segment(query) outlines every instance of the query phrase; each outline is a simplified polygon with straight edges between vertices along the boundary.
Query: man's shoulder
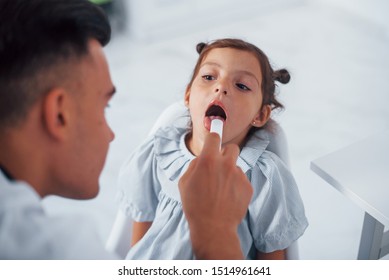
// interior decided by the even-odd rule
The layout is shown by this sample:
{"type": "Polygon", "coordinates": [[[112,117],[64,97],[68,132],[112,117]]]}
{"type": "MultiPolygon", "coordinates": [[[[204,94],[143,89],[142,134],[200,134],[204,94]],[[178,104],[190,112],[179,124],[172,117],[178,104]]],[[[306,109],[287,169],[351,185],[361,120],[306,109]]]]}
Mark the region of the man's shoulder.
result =
{"type": "Polygon", "coordinates": [[[81,217],[59,216],[51,216],[47,215],[43,207],[40,199],[31,187],[21,182],[11,182],[7,184],[0,186],[0,259],[111,259],[112,257],[105,250],[103,245],[91,223],[81,217]]]}
{"type": "Polygon", "coordinates": [[[0,259],[24,259],[24,253],[26,252],[23,247],[31,245],[26,244],[41,230],[39,225],[37,225],[37,221],[43,221],[45,214],[39,198],[29,186],[21,182],[9,182],[4,185],[4,180],[0,188],[0,259]]]}

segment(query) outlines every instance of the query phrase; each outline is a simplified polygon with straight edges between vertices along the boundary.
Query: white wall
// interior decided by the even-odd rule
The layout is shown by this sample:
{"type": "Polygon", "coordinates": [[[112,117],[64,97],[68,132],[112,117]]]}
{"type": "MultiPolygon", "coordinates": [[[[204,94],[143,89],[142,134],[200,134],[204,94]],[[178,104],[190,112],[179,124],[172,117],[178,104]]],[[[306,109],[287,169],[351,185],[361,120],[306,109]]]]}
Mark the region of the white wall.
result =
{"type": "Polygon", "coordinates": [[[381,25],[389,31],[389,1],[385,0],[311,0],[316,1],[325,5],[330,5],[334,7],[338,7],[340,9],[346,10],[365,19],[375,23],[381,25]]]}
{"type": "Polygon", "coordinates": [[[293,5],[297,2],[305,2],[302,0],[205,0],[147,0],[143,1],[137,0],[129,0],[127,4],[127,9],[129,20],[130,33],[137,39],[146,40],[155,40],[174,37],[178,35],[184,35],[190,32],[207,29],[224,23],[227,24],[238,19],[245,19],[257,16],[270,10],[279,9],[283,7],[293,5]]]}

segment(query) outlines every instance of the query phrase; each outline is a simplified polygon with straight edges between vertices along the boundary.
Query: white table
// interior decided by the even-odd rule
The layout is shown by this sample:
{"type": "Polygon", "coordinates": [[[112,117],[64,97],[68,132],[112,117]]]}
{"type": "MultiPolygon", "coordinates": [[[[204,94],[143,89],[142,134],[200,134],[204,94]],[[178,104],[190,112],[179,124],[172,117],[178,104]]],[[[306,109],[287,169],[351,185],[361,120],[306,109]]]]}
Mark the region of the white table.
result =
{"type": "Polygon", "coordinates": [[[389,231],[385,231],[385,226],[389,227],[389,130],[387,130],[337,151],[317,159],[311,162],[311,168],[314,172],[363,209],[365,213],[358,255],[358,259],[379,259],[389,253],[389,231]]]}

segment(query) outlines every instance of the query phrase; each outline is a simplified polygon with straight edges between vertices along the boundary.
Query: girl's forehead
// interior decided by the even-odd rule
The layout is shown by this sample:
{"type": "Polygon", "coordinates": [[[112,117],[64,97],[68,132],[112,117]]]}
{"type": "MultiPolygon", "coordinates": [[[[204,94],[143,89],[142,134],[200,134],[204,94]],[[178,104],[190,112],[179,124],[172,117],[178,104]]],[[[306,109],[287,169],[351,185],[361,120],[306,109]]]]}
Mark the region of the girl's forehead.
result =
{"type": "Polygon", "coordinates": [[[201,63],[201,66],[212,65],[223,68],[223,67],[227,67],[237,69],[235,70],[249,71],[257,76],[261,77],[261,68],[257,56],[250,51],[246,50],[242,50],[233,48],[216,48],[209,51],[204,57],[201,63]]]}

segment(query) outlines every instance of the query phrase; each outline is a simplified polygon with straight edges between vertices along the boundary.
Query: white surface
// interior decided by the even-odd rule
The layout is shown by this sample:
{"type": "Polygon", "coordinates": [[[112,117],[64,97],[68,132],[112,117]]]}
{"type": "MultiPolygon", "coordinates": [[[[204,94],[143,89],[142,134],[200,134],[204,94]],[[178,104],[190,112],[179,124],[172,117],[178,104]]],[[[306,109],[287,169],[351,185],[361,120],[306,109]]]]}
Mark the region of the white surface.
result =
{"type": "Polygon", "coordinates": [[[361,207],[361,208],[383,224],[389,227],[389,151],[388,147],[389,143],[389,130],[387,130],[354,144],[313,161],[312,164],[312,170],[347,197],[361,207]]]}
{"type": "MultiPolygon", "coordinates": [[[[356,259],[363,219],[363,209],[341,194],[310,170],[310,161],[358,141],[389,127],[389,90],[388,83],[389,69],[389,17],[375,16],[389,10],[389,1],[380,0],[357,2],[347,0],[331,1],[331,5],[324,1],[277,1],[277,5],[266,7],[261,0],[244,7],[248,13],[233,8],[232,1],[225,0],[229,3],[208,11],[204,21],[197,20],[197,24],[187,29],[186,20],[179,19],[182,15],[177,16],[176,29],[144,40],[134,40],[131,34],[117,35],[106,49],[113,79],[118,91],[107,111],[107,116],[116,136],[111,146],[101,180],[101,191],[98,198],[85,202],[54,198],[46,199],[47,209],[52,213],[70,213],[87,215],[96,226],[102,237],[106,239],[113,223],[117,208],[115,199],[118,170],[125,159],[145,138],[155,120],[165,107],[177,100],[183,100],[186,87],[197,58],[195,46],[198,42],[229,36],[248,40],[263,49],[276,67],[287,67],[291,73],[291,83],[278,87],[280,100],[284,103],[286,110],[275,115],[285,131],[288,138],[291,165],[303,199],[310,224],[299,242],[300,259],[356,259]]],[[[135,11],[139,17],[158,17],[151,12],[135,11]]],[[[165,4],[174,0],[164,0],[165,4]]],[[[191,19],[190,13],[186,18],[191,19]]]]}

